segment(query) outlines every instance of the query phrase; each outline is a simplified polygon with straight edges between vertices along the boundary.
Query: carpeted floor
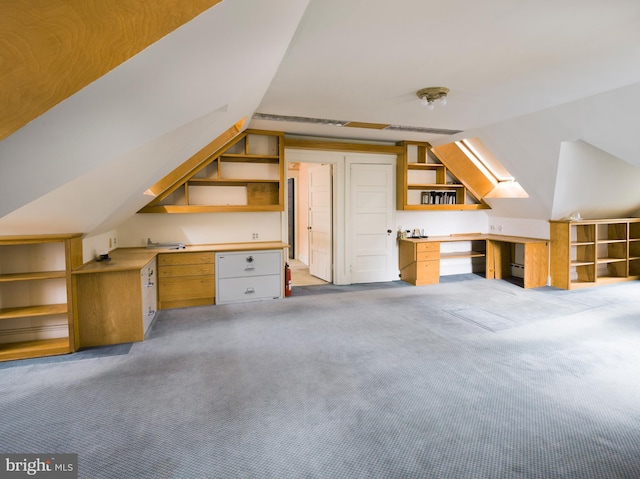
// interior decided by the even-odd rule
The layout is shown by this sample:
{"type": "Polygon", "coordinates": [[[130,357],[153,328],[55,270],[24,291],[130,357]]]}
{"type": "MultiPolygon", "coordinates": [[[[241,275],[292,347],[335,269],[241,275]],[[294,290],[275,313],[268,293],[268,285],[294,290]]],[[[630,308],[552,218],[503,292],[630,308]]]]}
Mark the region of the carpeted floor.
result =
{"type": "Polygon", "coordinates": [[[279,478],[351,479],[356,478],[521,479],[638,479],[640,467],[640,282],[570,292],[544,288],[528,291],[503,281],[490,281],[470,275],[427,287],[413,287],[401,282],[371,285],[298,287],[285,300],[162,311],[146,341],[129,345],[89,350],[66,357],[0,363],[0,453],[78,453],[81,478],[279,478]]]}

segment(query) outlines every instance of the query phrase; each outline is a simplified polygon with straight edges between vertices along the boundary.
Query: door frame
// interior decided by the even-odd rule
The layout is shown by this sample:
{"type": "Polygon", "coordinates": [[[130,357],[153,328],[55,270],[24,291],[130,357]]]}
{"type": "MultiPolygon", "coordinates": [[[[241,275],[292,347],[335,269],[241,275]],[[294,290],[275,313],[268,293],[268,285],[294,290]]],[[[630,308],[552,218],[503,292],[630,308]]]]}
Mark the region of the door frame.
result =
{"type": "MultiPolygon", "coordinates": [[[[346,183],[350,188],[352,184],[352,170],[354,165],[375,166],[382,166],[389,167],[391,174],[391,188],[389,201],[391,201],[391,207],[389,223],[384,226],[387,236],[387,246],[390,250],[386,268],[387,274],[385,281],[390,281],[398,279],[399,270],[397,268],[398,246],[396,239],[396,209],[395,205],[396,191],[396,184],[395,177],[396,171],[395,156],[389,155],[385,157],[379,155],[373,160],[370,155],[358,157],[357,155],[349,155],[345,166],[347,174],[346,183]]],[[[356,207],[350,200],[346,206],[346,218],[348,218],[345,230],[345,234],[348,239],[346,253],[350,266],[355,259],[354,255],[356,234],[355,229],[355,221],[356,207]]],[[[350,191],[349,200],[353,191],[350,191]]]]}
{"type": "MultiPolygon", "coordinates": [[[[291,148],[285,148],[285,168],[288,168],[288,162],[331,164],[333,169],[332,213],[333,229],[332,237],[333,251],[333,283],[340,285],[352,284],[350,267],[351,255],[348,238],[351,231],[347,219],[351,217],[351,207],[348,200],[346,185],[350,184],[350,163],[391,164],[394,176],[396,169],[397,155],[386,153],[358,153],[334,151],[312,150],[303,150],[291,148]]],[[[285,205],[285,210],[282,214],[282,237],[286,239],[288,226],[287,215],[288,205],[285,205]]],[[[395,242],[393,253],[397,258],[397,246],[395,242]]],[[[394,193],[395,198],[396,181],[392,181],[394,193]]]]}
{"type": "MultiPolygon", "coordinates": [[[[334,268],[334,262],[333,258],[334,254],[334,239],[333,216],[334,212],[333,199],[333,182],[335,165],[326,163],[318,164],[312,164],[306,163],[307,184],[308,209],[307,216],[307,239],[309,250],[309,273],[314,276],[333,284],[334,268]],[[317,191],[312,185],[312,169],[321,170],[325,176],[328,172],[329,178],[328,195],[323,195],[323,198],[328,197],[329,205],[329,221],[317,223],[312,218],[312,213],[317,212],[315,203],[312,203],[312,198],[317,191]],[[319,268],[317,263],[313,261],[315,252],[320,250],[315,248],[316,242],[312,240],[318,230],[314,227],[317,225],[328,228],[328,253],[330,265],[327,271],[323,268],[319,268]]],[[[324,247],[322,252],[326,252],[324,247]]]]}
{"type": "MultiPolygon", "coordinates": [[[[350,284],[350,278],[346,278],[343,272],[345,259],[344,256],[344,235],[338,233],[339,229],[339,225],[344,225],[344,217],[343,208],[338,208],[338,205],[344,205],[344,176],[341,170],[341,166],[344,162],[344,154],[339,152],[332,152],[312,150],[298,150],[285,148],[285,169],[289,162],[323,164],[330,164],[332,167],[333,178],[332,199],[332,248],[333,258],[332,275],[334,284],[350,284]]],[[[287,230],[287,217],[283,214],[282,228],[284,234],[287,230]]],[[[284,209],[288,209],[288,204],[284,209]]]]}

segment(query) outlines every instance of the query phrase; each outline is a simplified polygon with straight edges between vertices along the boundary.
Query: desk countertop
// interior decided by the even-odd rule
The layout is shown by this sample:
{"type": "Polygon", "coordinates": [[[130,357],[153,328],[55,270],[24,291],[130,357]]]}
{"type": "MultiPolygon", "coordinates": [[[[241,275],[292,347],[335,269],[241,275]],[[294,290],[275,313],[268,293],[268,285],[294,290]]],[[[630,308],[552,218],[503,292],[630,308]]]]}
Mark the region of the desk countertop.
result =
{"type": "Polygon", "coordinates": [[[503,242],[524,244],[527,243],[547,243],[551,240],[546,239],[504,235],[475,233],[473,234],[461,234],[445,236],[430,236],[426,238],[409,238],[399,240],[417,243],[426,242],[452,242],[463,241],[486,240],[503,242]]]}
{"type": "Polygon", "coordinates": [[[76,274],[99,273],[121,271],[140,270],[160,253],[176,254],[194,252],[219,252],[264,250],[283,249],[288,247],[288,244],[281,242],[248,242],[246,243],[229,243],[194,245],[188,245],[183,249],[151,248],[144,247],[132,248],[119,248],[110,252],[111,259],[102,261],[92,260],[75,269],[72,273],[76,274]]]}

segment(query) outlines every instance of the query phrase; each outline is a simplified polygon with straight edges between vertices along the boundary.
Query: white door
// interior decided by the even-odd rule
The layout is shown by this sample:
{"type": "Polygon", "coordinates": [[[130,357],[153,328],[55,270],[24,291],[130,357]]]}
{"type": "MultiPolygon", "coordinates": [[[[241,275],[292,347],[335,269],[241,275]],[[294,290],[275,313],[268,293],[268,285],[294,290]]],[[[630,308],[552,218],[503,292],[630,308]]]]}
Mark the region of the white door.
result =
{"type": "Polygon", "coordinates": [[[360,283],[390,281],[397,279],[397,268],[394,264],[394,257],[393,250],[395,237],[392,233],[394,217],[394,169],[392,164],[364,164],[352,163],[350,169],[350,233],[349,237],[351,245],[351,283],[360,283]]]}
{"type": "Polygon", "coordinates": [[[309,241],[309,273],[328,282],[332,282],[333,261],[332,254],[332,165],[311,166],[308,171],[308,202],[309,212],[308,219],[309,241]]]}

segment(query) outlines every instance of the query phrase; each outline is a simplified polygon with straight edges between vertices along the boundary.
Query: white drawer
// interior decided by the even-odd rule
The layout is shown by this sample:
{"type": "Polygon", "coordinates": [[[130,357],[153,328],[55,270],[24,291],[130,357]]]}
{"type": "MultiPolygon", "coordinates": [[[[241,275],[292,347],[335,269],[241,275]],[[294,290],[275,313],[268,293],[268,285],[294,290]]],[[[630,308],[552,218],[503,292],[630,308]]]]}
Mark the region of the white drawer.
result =
{"type": "Polygon", "coordinates": [[[283,268],[282,255],[282,250],[273,251],[253,251],[222,253],[217,253],[215,262],[216,272],[216,276],[220,279],[224,278],[245,277],[251,277],[267,275],[280,274],[283,268]]]}
{"type": "Polygon", "coordinates": [[[218,286],[216,298],[216,304],[220,304],[252,301],[282,298],[283,281],[282,275],[275,275],[257,276],[245,278],[227,278],[218,280],[218,286]]]}

